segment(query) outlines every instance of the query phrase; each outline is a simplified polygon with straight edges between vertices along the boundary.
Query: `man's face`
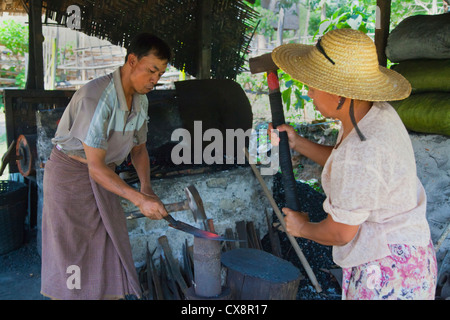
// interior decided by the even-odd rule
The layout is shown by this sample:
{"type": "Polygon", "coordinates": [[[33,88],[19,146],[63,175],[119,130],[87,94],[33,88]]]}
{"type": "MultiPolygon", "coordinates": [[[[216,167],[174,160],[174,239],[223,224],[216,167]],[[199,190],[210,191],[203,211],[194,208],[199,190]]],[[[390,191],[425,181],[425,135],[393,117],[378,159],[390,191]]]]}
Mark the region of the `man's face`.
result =
{"type": "Polygon", "coordinates": [[[140,94],[145,94],[151,91],[159,80],[166,70],[167,66],[167,60],[162,60],[154,55],[155,54],[151,53],[149,55],[142,57],[139,60],[136,55],[130,54],[127,61],[130,65],[131,69],[130,81],[135,91],[140,94]]]}

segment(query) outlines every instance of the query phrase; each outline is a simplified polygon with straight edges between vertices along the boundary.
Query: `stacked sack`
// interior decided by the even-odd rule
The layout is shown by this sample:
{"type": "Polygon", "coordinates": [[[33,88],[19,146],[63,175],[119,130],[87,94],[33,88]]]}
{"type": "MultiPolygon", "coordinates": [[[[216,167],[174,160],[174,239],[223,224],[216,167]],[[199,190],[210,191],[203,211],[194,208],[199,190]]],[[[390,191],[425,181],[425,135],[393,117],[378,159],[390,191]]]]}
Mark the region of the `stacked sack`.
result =
{"type": "Polygon", "coordinates": [[[450,13],[440,15],[414,16],[406,18],[389,35],[386,51],[387,56],[392,62],[399,63],[391,68],[403,75],[412,85],[412,95],[405,100],[391,102],[405,125],[407,129],[418,132],[435,134],[450,135],[450,13]]]}

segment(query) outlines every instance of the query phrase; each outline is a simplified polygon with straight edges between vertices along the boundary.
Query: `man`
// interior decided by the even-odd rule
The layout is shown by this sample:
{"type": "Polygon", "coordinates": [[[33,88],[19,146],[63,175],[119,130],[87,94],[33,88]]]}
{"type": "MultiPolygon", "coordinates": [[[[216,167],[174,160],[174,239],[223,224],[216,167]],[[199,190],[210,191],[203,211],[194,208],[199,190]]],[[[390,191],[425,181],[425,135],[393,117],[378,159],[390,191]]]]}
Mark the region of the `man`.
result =
{"type": "Polygon", "coordinates": [[[171,58],[170,48],[160,39],[148,33],[136,35],[128,47],[124,65],[111,74],[92,80],[74,94],[62,117],[52,142],[55,146],[45,168],[44,179],[44,197],[42,227],[42,294],[55,299],[115,299],[130,295],[140,296],[141,290],[132,257],[125,217],[119,201],[119,196],[130,201],[139,208],[144,215],[151,219],[162,219],[167,213],[162,203],[152,190],[150,179],[150,164],[146,147],[148,114],[148,101],[145,95],[151,91],[164,73],[171,58]],[[140,181],[140,192],[125,183],[114,171],[115,165],[122,163],[129,153],[140,181]]]}

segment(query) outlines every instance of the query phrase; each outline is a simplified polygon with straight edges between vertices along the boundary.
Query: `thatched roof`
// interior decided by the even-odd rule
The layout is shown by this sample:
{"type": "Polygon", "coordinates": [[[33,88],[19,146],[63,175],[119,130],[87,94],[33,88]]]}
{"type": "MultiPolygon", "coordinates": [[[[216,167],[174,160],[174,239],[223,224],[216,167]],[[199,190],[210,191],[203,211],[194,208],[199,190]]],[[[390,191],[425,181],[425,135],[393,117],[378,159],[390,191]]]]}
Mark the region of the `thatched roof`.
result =
{"type": "Polygon", "coordinates": [[[10,14],[25,14],[27,13],[23,5],[23,1],[21,0],[0,0],[0,12],[7,12],[10,14]]]}
{"type": "MultiPolygon", "coordinates": [[[[199,34],[197,30],[198,14],[198,0],[47,0],[43,0],[46,17],[66,26],[67,12],[67,6],[76,5],[81,9],[81,31],[89,35],[108,40],[115,45],[127,46],[132,37],[140,31],[147,31],[155,34],[167,41],[174,51],[174,58],[172,65],[178,69],[182,69],[196,77],[199,34]]],[[[241,70],[258,14],[241,0],[214,0],[212,10],[211,77],[219,79],[229,78],[234,79],[241,70]]],[[[29,0],[22,1],[28,4],[29,0]]]]}

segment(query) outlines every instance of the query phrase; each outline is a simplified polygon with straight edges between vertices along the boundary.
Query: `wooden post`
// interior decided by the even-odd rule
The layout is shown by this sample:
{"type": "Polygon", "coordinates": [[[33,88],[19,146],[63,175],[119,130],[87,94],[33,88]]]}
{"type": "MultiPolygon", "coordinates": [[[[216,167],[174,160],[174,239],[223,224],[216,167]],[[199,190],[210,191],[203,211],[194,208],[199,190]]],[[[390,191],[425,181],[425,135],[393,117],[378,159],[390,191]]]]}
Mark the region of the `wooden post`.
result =
{"type": "Polygon", "coordinates": [[[197,26],[198,34],[198,50],[197,79],[209,79],[211,76],[211,50],[212,34],[211,21],[212,7],[214,2],[210,0],[198,0],[198,22],[197,26]]]}
{"type": "Polygon", "coordinates": [[[390,30],[390,22],[391,4],[391,0],[377,0],[376,18],[375,41],[378,56],[379,64],[385,67],[387,66],[387,59],[385,51],[390,30]]]}
{"type": "Polygon", "coordinates": [[[42,13],[42,0],[30,0],[29,17],[29,62],[26,89],[38,89],[43,90],[44,88],[43,55],[43,50],[42,43],[43,45],[42,23],[41,19],[42,13]]]}
{"type": "Polygon", "coordinates": [[[43,90],[44,88],[43,53],[43,45],[42,22],[41,18],[42,14],[42,0],[30,0],[29,17],[29,50],[28,71],[26,89],[38,89],[43,90]]]}

